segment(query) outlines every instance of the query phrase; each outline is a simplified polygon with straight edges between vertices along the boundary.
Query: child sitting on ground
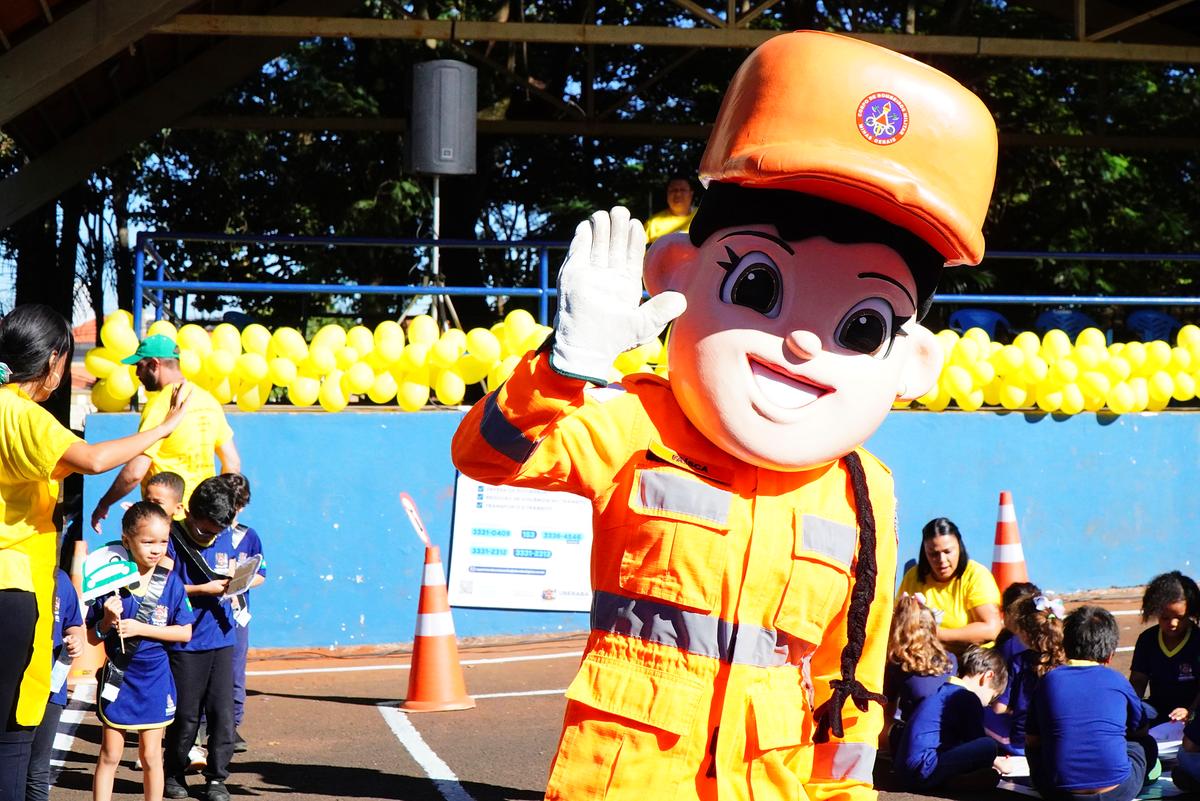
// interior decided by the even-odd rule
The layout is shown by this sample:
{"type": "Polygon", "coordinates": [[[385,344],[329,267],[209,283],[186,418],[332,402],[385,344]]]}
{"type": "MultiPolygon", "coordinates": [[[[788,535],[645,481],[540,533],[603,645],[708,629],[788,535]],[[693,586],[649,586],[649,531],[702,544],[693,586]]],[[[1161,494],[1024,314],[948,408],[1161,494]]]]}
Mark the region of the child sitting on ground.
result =
{"type": "Polygon", "coordinates": [[[1023,598],[1042,594],[1041,589],[1035,584],[1031,582],[1013,582],[1002,592],[1001,611],[1004,627],[996,638],[993,648],[1002,649],[1013,649],[1001,651],[1007,661],[1019,650],[1023,650],[1025,646],[1015,632],[1015,617],[1014,606],[1023,598]]]}
{"type": "Polygon", "coordinates": [[[69,576],[59,568],[55,574],[53,637],[54,668],[51,675],[51,692],[44,716],[35,733],[30,755],[25,794],[26,801],[48,801],[50,786],[50,765],[55,737],[62,712],[68,700],[67,677],[73,659],[81,654],[85,637],[78,596],[69,576]]]}
{"type": "MultiPolygon", "coordinates": [[[[248,591],[233,600],[235,605],[236,636],[233,671],[234,707],[234,753],[247,751],[246,743],[239,731],[244,718],[247,656],[248,652],[250,615],[249,604],[250,593],[248,591]]],[[[262,556],[262,543],[255,529],[240,523],[235,516],[231,529],[231,541],[234,551],[230,572],[256,556],[262,556]]],[[[236,514],[240,514],[250,502],[251,495],[249,481],[242,474],[230,473],[222,476],[234,492],[236,514]]],[[[264,556],[249,587],[256,587],[265,582],[266,565],[264,556]]]]}
{"type": "Polygon", "coordinates": [[[923,792],[941,788],[956,790],[977,790],[994,786],[1000,777],[992,766],[997,754],[997,743],[984,732],[983,709],[991,703],[1007,681],[1007,672],[1003,660],[995,650],[971,646],[961,655],[959,677],[952,677],[933,694],[916,707],[901,736],[893,760],[894,770],[907,789],[923,792]]]}
{"type": "MultiPolygon", "coordinates": [[[[1041,589],[1031,582],[1013,582],[1002,592],[1001,611],[1004,627],[995,640],[994,648],[1000,653],[1010,671],[1009,681],[992,706],[985,709],[984,722],[986,731],[999,743],[1002,755],[1011,755],[1010,742],[1011,717],[1005,713],[1010,703],[1010,692],[1012,685],[1012,668],[1015,658],[1028,647],[1016,632],[1016,604],[1024,598],[1041,594],[1041,589]]],[[[999,760],[996,766],[1004,773],[1007,766],[999,760]]]]}
{"type": "Polygon", "coordinates": [[[1026,748],[1033,783],[1044,798],[1099,799],[1106,801],[1130,801],[1139,793],[1152,769],[1157,767],[1157,744],[1146,732],[1150,714],[1123,676],[1107,667],[1116,649],[1120,632],[1112,614],[1098,606],[1085,606],[1071,612],[1064,621],[1062,637],[1067,664],[1052,670],[1040,680],[1029,711],[1026,748]]]}
{"type": "Polygon", "coordinates": [[[919,593],[912,595],[905,593],[897,601],[891,625],[883,689],[888,701],[885,713],[885,741],[893,753],[904,722],[910,719],[915,708],[923,699],[931,695],[952,676],[957,673],[957,660],[937,638],[934,613],[924,604],[924,597],[919,593]]]}
{"type": "Polygon", "coordinates": [[[132,505],[122,518],[123,543],[140,573],[139,583],[93,602],[87,614],[88,640],[94,645],[103,641],[108,662],[100,676],[97,711],[102,725],[102,743],[93,783],[93,801],[108,801],[112,796],[114,776],[124,748],[126,731],[137,731],[146,799],[162,798],[164,782],[162,747],[164,729],[173,721],[177,693],[164,643],[184,643],[190,640],[193,616],[180,580],[159,563],[166,554],[171,519],[156,505],[142,500],[132,505]]]}
{"type": "Polygon", "coordinates": [[[1192,579],[1175,570],[1155,577],[1146,588],[1142,601],[1143,623],[1155,617],[1158,622],[1140,635],[1136,643],[1131,664],[1130,682],[1139,699],[1149,689],[1148,703],[1156,710],[1152,725],[1170,720],[1185,721],[1195,707],[1200,686],[1200,637],[1193,636],[1194,624],[1200,611],[1200,590],[1192,579]]]}
{"type": "MultiPolygon", "coordinates": [[[[1024,755],[1029,704],[1040,680],[1052,669],[1066,663],[1062,623],[1065,616],[1063,602],[1040,594],[1022,599],[1014,605],[1015,636],[1028,645],[1007,663],[1009,673],[1008,698],[1006,702],[997,701],[993,707],[996,711],[1009,717],[1009,741],[1003,750],[1009,755],[1024,755]]],[[[1004,763],[999,763],[1003,773],[1004,763]]]]}

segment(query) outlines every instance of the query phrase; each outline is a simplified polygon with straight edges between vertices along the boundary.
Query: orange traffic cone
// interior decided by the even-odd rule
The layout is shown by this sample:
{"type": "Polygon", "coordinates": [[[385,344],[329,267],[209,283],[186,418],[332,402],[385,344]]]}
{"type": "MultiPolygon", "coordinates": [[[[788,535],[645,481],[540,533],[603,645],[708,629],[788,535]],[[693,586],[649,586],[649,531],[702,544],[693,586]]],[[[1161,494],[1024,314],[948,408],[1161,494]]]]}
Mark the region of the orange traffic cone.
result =
{"type": "Polygon", "coordinates": [[[467,694],[458,655],[456,639],[448,600],[445,576],[438,546],[429,545],[426,549],[423,583],[419,600],[416,629],[407,696],[400,708],[409,711],[447,711],[473,708],[476,702],[467,694]]]}
{"type": "Polygon", "coordinates": [[[992,572],[1001,593],[1014,582],[1025,582],[1029,580],[1012,497],[1010,491],[1002,491],[1000,495],[998,516],[996,528],[992,572]]]}

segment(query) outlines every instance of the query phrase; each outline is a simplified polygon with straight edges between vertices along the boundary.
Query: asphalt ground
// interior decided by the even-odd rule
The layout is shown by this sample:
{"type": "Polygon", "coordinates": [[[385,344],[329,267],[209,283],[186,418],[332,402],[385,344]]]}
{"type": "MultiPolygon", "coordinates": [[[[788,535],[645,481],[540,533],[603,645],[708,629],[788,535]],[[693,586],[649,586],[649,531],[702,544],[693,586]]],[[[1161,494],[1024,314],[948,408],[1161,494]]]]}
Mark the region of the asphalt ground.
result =
{"type": "MultiPolygon", "coordinates": [[[[541,800],[549,765],[557,743],[565,701],[563,694],[577,668],[584,641],[583,635],[559,639],[462,647],[459,654],[467,687],[476,700],[475,709],[449,712],[403,713],[396,708],[407,691],[409,655],[341,656],[334,654],[250,654],[246,719],[240,731],[250,745],[246,753],[235,755],[228,786],[234,798],[345,799],[423,801],[541,800]]],[[[94,695],[94,685],[76,684],[56,745],[60,767],[52,796],[55,801],[88,800],[100,736],[99,723],[87,698],[94,695]]],[[[1133,643],[1143,626],[1135,611],[1140,594],[1112,591],[1085,599],[1120,613],[1121,647],[1112,666],[1127,675],[1133,643]]],[[[116,798],[141,798],[140,772],[133,769],[137,748],[131,739],[114,787],[116,798]]],[[[886,766],[881,759],[876,778],[882,801],[913,801],[930,797],[894,792],[886,766]]],[[[1016,794],[1000,790],[968,796],[979,801],[1014,801],[1016,794]]],[[[193,774],[188,782],[199,786],[201,778],[193,774]]]]}

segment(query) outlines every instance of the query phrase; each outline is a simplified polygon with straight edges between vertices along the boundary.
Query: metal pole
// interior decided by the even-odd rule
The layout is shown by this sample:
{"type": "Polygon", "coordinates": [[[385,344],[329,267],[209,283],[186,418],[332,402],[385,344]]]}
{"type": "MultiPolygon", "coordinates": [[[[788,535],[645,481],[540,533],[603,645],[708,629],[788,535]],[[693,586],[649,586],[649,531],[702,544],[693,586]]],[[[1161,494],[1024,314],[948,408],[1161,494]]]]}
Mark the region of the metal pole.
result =
{"type": "Polygon", "coordinates": [[[140,338],[143,334],[141,329],[143,313],[143,289],[142,285],[145,256],[143,246],[143,236],[145,232],[139,231],[136,238],[135,249],[135,273],[133,277],[133,307],[132,312],[134,319],[134,330],[140,338]]]}
{"type": "Polygon", "coordinates": [[[548,249],[544,247],[539,249],[539,286],[541,293],[539,296],[539,322],[543,325],[548,325],[549,279],[549,264],[548,249]]]}
{"type": "MultiPolygon", "coordinates": [[[[439,278],[439,272],[440,252],[437,244],[440,234],[440,176],[435,174],[432,178],[432,199],[433,209],[432,238],[434,242],[431,253],[431,267],[432,281],[436,284],[439,278]]],[[[431,314],[436,324],[438,317],[438,300],[436,296],[431,305],[431,314]]]]}

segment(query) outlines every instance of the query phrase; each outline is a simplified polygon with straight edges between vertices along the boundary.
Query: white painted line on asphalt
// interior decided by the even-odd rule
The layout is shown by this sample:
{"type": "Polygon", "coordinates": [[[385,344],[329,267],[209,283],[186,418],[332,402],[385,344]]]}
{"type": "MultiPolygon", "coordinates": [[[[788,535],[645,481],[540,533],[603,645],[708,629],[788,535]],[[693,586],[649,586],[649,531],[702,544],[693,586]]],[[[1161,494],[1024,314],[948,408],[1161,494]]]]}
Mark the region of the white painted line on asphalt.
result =
{"type": "Polygon", "coordinates": [[[1116,652],[1131,652],[1135,650],[1135,646],[1123,646],[1116,648],[1116,652]]]}
{"type": "Polygon", "coordinates": [[[96,699],[96,685],[94,681],[76,684],[61,715],[58,729],[53,742],[52,749],[50,783],[52,787],[56,781],[58,773],[65,764],[66,757],[71,753],[77,728],[92,708],[96,699]]]}
{"type": "Polygon", "coordinates": [[[379,704],[377,707],[391,730],[427,776],[435,785],[438,791],[446,801],[476,801],[473,797],[467,792],[451,769],[427,744],[412,724],[408,716],[393,705],[379,704]]]}
{"type": "Polygon", "coordinates": [[[561,689],[524,691],[481,694],[474,694],[471,697],[477,700],[482,699],[489,699],[515,697],[540,696],[553,695],[565,695],[566,689],[561,689]]]}
{"type": "MultiPolygon", "coordinates": [[[[355,672],[405,670],[410,669],[410,663],[395,665],[346,666],[325,668],[307,668],[268,670],[247,670],[246,676],[265,676],[355,672]]],[[[583,651],[570,651],[536,655],[460,660],[460,665],[472,665],[493,664],[573,658],[580,658],[583,651]]]]}
{"type": "Polygon", "coordinates": [[[1110,613],[1115,616],[1128,616],[1139,615],[1141,614],[1140,610],[1110,610],[1110,613]]]}

